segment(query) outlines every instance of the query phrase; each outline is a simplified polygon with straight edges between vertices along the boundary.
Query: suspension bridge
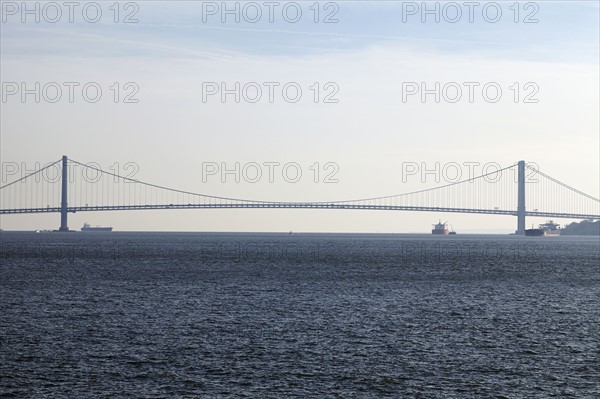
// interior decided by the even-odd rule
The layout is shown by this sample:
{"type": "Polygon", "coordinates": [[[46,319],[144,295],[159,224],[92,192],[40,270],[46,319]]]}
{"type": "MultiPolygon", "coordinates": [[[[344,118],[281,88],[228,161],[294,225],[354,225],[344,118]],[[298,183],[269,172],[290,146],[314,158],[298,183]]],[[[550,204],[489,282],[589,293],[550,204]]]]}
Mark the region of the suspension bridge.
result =
{"type": "Polygon", "coordinates": [[[551,177],[522,161],[490,173],[437,187],[405,193],[377,197],[337,201],[297,202],[269,201],[223,197],[180,190],[121,176],[63,156],[62,158],[0,187],[0,214],[60,213],[60,231],[68,231],[68,214],[77,212],[176,209],[228,209],[239,208],[334,209],[442,212],[516,216],[517,220],[517,234],[524,234],[526,216],[575,219],[600,219],[600,199],[593,197],[551,177]],[[78,166],[95,175],[92,179],[78,178],[70,180],[69,169],[78,166]]]}

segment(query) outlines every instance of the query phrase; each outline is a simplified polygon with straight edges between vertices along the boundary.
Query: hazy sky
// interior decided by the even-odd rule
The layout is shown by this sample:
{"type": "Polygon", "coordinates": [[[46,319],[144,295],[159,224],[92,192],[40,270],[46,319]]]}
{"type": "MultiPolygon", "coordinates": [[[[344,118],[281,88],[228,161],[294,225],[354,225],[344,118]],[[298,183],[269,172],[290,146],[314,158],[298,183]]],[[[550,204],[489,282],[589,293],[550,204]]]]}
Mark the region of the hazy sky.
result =
{"type": "MultiPolygon", "coordinates": [[[[99,2],[102,12],[97,23],[87,22],[82,13],[85,2],[73,11],[74,23],[69,22],[68,9],[63,7],[61,19],[52,8],[40,6],[40,23],[21,11],[21,2],[2,2],[0,70],[3,87],[0,152],[3,161],[31,164],[54,161],[64,154],[80,162],[95,162],[106,169],[114,164],[137,163],[136,179],[207,194],[268,200],[327,201],[394,194],[436,186],[432,178],[402,180],[402,163],[434,164],[475,162],[508,165],[522,159],[538,164],[544,172],[591,195],[599,196],[599,7],[597,1],[577,2],[501,2],[501,17],[488,2],[480,2],[469,21],[469,8],[462,6],[460,19],[452,5],[439,3],[440,21],[435,23],[435,14],[422,14],[421,3],[360,1],[350,2],[280,2],[273,6],[273,23],[265,2],[238,2],[239,23],[235,14],[222,15],[221,2],[122,2],[117,16],[112,2],[99,2]],[[295,162],[302,166],[303,178],[294,185],[276,174],[274,184],[263,178],[258,183],[226,181],[214,176],[203,182],[202,169],[204,163],[295,162]],[[72,103],[67,100],[67,88],[58,103],[7,94],[7,84],[25,82],[32,88],[36,82],[77,82],[72,103]],[[456,104],[429,94],[423,103],[419,94],[402,99],[409,83],[427,82],[427,87],[455,82],[465,89],[456,104]],[[220,95],[205,96],[211,82],[231,88],[255,82],[264,89],[262,98],[255,103],[228,95],[222,103],[220,95]],[[338,164],[337,183],[313,182],[310,166],[317,162],[338,164]],[[80,87],[93,81],[102,88],[102,98],[94,104],[84,100],[80,87]],[[501,99],[494,103],[484,100],[480,87],[491,82],[502,89],[501,99]],[[302,89],[302,95],[296,103],[286,101],[280,88],[291,81],[302,89]],[[464,82],[478,82],[473,102],[468,101],[464,82]],[[276,82],[273,101],[269,102],[266,82],[276,82]],[[119,101],[114,103],[115,82],[119,83],[119,101]],[[303,14],[293,24],[298,3],[303,14]],[[257,23],[247,21],[257,17],[257,8],[263,14],[257,23]],[[123,103],[127,93],[138,103],[123,103]],[[515,82],[519,91],[519,102],[514,102],[515,82]],[[314,101],[315,87],[319,87],[319,102],[314,101]],[[337,102],[324,102],[327,93],[337,102]],[[137,23],[122,23],[127,16],[137,23]]],[[[273,210],[184,210],[70,214],[70,227],[77,228],[85,221],[113,226],[118,230],[426,232],[438,218],[449,220],[457,231],[514,231],[517,221],[514,217],[396,212],[273,210]]],[[[59,214],[2,216],[2,229],[57,228],[59,214]]],[[[94,20],[96,8],[87,6],[85,18],[94,20]]]]}

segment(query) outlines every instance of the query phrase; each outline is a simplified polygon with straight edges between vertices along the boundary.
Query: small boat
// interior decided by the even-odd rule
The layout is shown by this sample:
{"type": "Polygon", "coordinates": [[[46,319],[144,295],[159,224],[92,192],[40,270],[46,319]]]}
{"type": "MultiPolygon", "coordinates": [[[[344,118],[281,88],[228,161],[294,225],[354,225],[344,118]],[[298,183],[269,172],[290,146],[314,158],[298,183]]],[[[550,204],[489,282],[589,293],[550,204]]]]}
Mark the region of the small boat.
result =
{"type": "Polygon", "coordinates": [[[449,235],[455,235],[457,234],[456,231],[455,232],[452,226],[453,225],[450,225],[450,230],[449,235]]]}
{"type": "Polygon", "coordinates": [[[539,228],[533,228],[525,230],[525,236],[560,236],[560,225],[550,220],[543,224],[539,224],[539,228]]]}
{"type": "Polygon", "coordinates": [[[87,223],[84,223],[83,227],[81,229],[82,232],[111,232],[113,228],[111,227],[103,227],[98,225],[96,226],[92,226],[87,223]]]}
{"type": "Polygon", "coordinates": [[[446,226],[447,226],[447,222],[442,223],[441,220],[438,223],[433,225],[432,234],[437,235],[448,235],[449,231],[446,226]]]}

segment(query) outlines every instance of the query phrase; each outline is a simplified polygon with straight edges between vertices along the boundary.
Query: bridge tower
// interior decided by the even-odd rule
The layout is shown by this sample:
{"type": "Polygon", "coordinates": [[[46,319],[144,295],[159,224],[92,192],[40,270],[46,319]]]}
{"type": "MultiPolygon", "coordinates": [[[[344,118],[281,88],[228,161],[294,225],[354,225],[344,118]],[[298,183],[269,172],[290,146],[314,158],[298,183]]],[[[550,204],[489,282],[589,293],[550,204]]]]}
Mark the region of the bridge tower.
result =
{"type": "Polygon", "coordinates": [[[63,155],[62,160],[62,185],[61,208],[61,222],[60,226],[59,231],[64,232],[69,231],[67,223],[68,207],[67,201],[68,193],[68,164],[67,166],[68,159],[66,155],[63,155]]]}
{"type": "Polygon", "coordinates": [[[525,161],[522,160],[518,162],[518,189],[517,222],[517,228],[516,235],[525,235],[525,215],[526,211],[525,202],[525,161]]]}

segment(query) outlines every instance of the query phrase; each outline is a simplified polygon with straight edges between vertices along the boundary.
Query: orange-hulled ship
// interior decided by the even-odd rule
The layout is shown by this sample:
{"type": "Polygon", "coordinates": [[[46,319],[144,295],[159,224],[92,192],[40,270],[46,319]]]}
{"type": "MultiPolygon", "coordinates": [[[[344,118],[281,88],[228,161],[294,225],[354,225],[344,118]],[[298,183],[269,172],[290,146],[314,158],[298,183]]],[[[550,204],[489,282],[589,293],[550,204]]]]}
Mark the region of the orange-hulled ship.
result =
{"type": "Polygon", "coordinates": [[[439,223],[433,225],[434,227],[432,230],[432,234],[441,235],[448,235],[449,233],[449,231],[446,226],[447,226],[447,222],[442,223],[440,219],[439,223]]]}

